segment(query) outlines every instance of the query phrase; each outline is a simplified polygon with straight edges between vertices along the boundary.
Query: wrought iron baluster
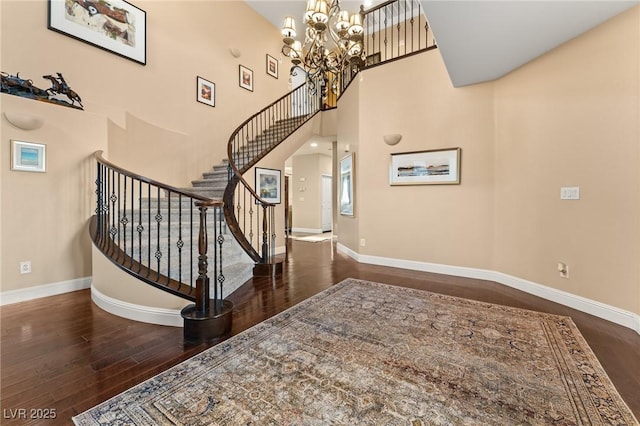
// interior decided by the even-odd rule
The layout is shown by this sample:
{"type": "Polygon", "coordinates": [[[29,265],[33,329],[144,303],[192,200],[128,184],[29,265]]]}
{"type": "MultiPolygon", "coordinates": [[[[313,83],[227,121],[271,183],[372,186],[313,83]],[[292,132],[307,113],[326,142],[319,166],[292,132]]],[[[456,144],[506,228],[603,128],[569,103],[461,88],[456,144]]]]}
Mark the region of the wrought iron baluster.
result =
{"type": "Polygon", "coordinates": [[[182,251],[184,244],[182,237],[182,228],[183,224],[182,219],[182,194],[178,194],[178,203],[179,207],[178,214],[178,240],[176,244],[178,251],[178,281],[182,284],[182,251]]]}
{"type": "Polygon", "coordinates": [[[154,218],[156,222],[156,250],[154,254],[157,264],[157,270],[160,270],[162,256],[161,245],[161,223],[163,219],[160,208],[161,196],[160,188],[158,186],[156,197],[156,214],[154,218]]]}
{"type": "MultiPolygon", "coordinates": [[[[223,272],[223,245],[224,241],[223,230],[223,218],[222,211],[221,207],[216,207],[216,211],[218,216],[218,223],[219,231],[217,236],[218,248],[219,257],[216,260],[216,265],[218,265],[218,270],[217,279],[219,287],[220,293],[220,299],[224,298],[223,297],[223,286],[225,279],[223,272]]],[[[216,300],[218,299],[216,296],[216,300]]]]}
{"type": "Polygon", "coordinates": [[[142,222],[142,182],[140,179],[139,184],[139,201],[138,224],[137,228],[138,236],[138,245],[139,243],[138,252],[138,272],[140,272],[143,263],[142,256],[142,236],[144,229],[142,222]]]}
{"type": "Polygon", "coordinates": [[[263,263],[268,263],[268,227],[267,218],[268,220],[267,211],[267,206],[263,204],[262,206],[263,210],[262,231],[262,259],[263,263]]]}
{"type": "Polygon", "coordinates": [[[134,226],[135,218],[134,208],[135,196],[135,181],[133,177],[131,177],[131,208],[130,212],[131,218],[131,228],[130,232],[131,236],[131,240],[130,245],[131,245],[130,262],[129,268],[133,267],[134,258],[135,242],[134,226]]]}
{"type": "Polygon", "coordinates": [[[151,222],[151,185],[147,183],[148,193],[148,207],[147,211],[148,229],[147,233],[148,237],[147,252],[147,279],[150,275],[151,269],[151,240],[152,227],[151,222]]]}
{"type": "Polygon", "coordinates": [[[167,283],[171,282],[170,281],[171,273],[171,212],[172,214],[171,197],[172,191],[167,191],[167,213],[166,211],[167,217],[167,254],[166,258],[167,270],[167,283]]]}
{"type": "MultiPolygon", "coordinates": [[[[127,178],[128,177],[124,176],[124,181],[122,202],[122,206],[124,206],[123,213],[122,217],[119,222],[122,226],[123,253],[126,254],[127,248],[126,243],[127,245],[127,237],[126,233],[128,221],[126,210],[127,200],[127,178]]],[[[120,200],[119,202],[119,209],[120,207],[120,200]]],[[[120,184],[119,186],[119,192],[120,190],[120,184]]],[[[120,236],[119,238],[119,244],[120,242],[120,236]]]]}

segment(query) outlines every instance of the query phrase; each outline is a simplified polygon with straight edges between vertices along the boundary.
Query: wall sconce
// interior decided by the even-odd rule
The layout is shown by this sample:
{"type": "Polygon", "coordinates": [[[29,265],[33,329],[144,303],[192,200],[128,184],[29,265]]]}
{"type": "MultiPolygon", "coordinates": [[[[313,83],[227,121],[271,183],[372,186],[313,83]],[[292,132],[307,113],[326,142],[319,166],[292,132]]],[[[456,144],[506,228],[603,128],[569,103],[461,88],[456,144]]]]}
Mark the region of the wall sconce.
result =
{"type": "Polygon", "coordinates": [[[236,48],[230,48],[229,50],[232,56],[236,58],[240,57],[241,56],[241,52],[240,49],[236,48]]]}
{"type": "Polygon", "coordinates": [[[32,115],[20,113],[4,112],[4,116],[7,121],[14,126],[21,129],[26,130],[34,130],[40,128],[43,124],[43,119],[32,115]]]}
{"type": "Polygon", "coordinates": [[[401,138],[402,140],[402,135],[400,134],[389,134],[383,136],[384,142],[388,145],[395,145],[400,142],[401,138]]]}

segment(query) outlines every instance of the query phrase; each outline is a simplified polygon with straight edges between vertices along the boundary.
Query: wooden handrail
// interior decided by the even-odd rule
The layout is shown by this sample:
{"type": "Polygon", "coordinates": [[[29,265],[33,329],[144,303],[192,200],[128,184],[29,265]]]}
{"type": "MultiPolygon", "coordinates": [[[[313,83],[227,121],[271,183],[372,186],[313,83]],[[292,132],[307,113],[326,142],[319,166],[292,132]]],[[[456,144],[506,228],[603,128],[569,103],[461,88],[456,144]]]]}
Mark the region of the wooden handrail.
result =
{"type": "MultiPolygon", "coordinates": [[[[303,84],[277,99],[247,119],[233,131],[228,141],[227,152],[229,163],[229,180],[223,196],[225,218],[229,229],[245,252],[257,263],[269,262],[267,253],[270,241],[274,242],[275,230],[269,229],[274,223],[273,219],[275,204],[266,200],[243,178],[243,174],[308,120],[320,111],[318,98],[306,98],[307,85],[303,84]],[[276,131],[270,134],[273,139],[265,143],[258,142],[259,134],[264,135],[279,121],[299,118],[301,120],[290,128],[285,127],[283,132],[276,131]],[[255,227],[256,234],[262,227],[262,244],[257,248],[253,246],[253,219],[259,220],[262,215],[262,223],[255,227]],[[240,224],[240,213],[246,215],[249,211],[249,231],[251,235],[248,239],[240,224]],[[240,186],[245,204],[238,205],[238,216],[235,211],[238,185],[240,186]],[[303,109],[295,110],[293,105],[295,100],[304,101],[295,106],[303,109]],[[243,161],[242,167],[237,162],[241,157],[243,161]],[[254,210],[253,205],[262,207],[254,210]]],[[[247,222],[248,217],[244,216],[243,223],[247,222]]]]}
{"type": "Polygon", "coordinates": [[[195,303],[193,310],[199,316],[217,315],[217,307],[223,305],[210,303],[209,272],[213,272],[214,298],[222,297],[222,284],[224,280],[222,269],[222,219],[224,202],[205,197],[162,183],[120,167],[105,159],[101,150],[93,154],[97,164],[96,187],[97,205],[90,229],[92,239],[99,250],[122,270],[155,287],[195,303]],[[212,218],[213,228],[207,229],[207,214],[212,218]],[[196,279],[194,268],[196,259],[198,263],[196,279]],[[210,251],[208,245],[210,238],[214,243],[210,251]],[[193,254],[197,248],[197,259],[193,254]]]}
{"type": "Polygon", "coordinates": [[[217,206],[222,208],[223,204],[222,200],[217,200],[197,194],[189,192],[183,189],[177,188],[149,178],[123,168],[107,160],[103,156],[103,150],[94,151],[94,157],[97,161],[106,165],[110,168],[119,173],[153,186],[159,187],[159,188],[184,195],[197,200],[206,204],[207,207],[217,206]]]}

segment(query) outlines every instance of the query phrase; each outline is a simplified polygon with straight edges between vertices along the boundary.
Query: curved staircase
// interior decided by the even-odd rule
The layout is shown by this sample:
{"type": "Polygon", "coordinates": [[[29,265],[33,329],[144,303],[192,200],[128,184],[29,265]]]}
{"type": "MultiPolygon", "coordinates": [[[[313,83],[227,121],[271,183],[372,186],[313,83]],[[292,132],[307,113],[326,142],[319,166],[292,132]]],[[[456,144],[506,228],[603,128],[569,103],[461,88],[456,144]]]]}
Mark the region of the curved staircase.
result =
{"type": "Polygon", "coordinates": [[[97,170],[96,187],[97,201],[95,213],[91,220],[90,233],[95,246],[118,267],[136,278],[164,291],[194,303],[182,309],[185,340],[206,341],[230,331],[232,304],[225,298],[262,269],[262,265],[272,268],[277,263],[273,251],[276,234],[273,214],[275,206],[261,199],[241,176],[320,110],[318,99],[307,96],[306,87],[302,85],[245,121],[232,135],[228,147],[229,157],[202,174],[202,179],[194,180],[191,188],[175,188],[133,173],[107,161],[100,152],[96,152],[97,170]],[[248,221],[250,225],[248,233],[244,227],[248,221]],[[226,199],[226,208],[220,198],[226,199]]]}
{"type": "MultiPolygon", "coordinates": [[[[324,108],[322,94],[327,92],[326,81],[320,77],[293,90],[250,117],[233,132],[228,141],[227,158],[202,174],[202,179],[194,180],[190,188],[175,188],[125,170],[105,160],[100,152],[96,153],[97,167],[96,189],[97,199],[95,214],[91,220],[90,233],[95,246],[118,267],[141,281],[193,303],[182,310],[186,340],[205,341],[230,331],[232,305],[224,298],[254,275],[275,274],[282,270],[282,260],[275,255],[275,240],[281,230],[276,229],[275,205],[262,198],[244,177],[262,159],[324,108]]],[[[411,0],[391,0],[366,11],[365,15],[374,43],[365,45],[365,49],[372,58],[379,58],[364,67],[375,66],[436,47],[427,22],[414,16],[423,16],[420,5],[411,0]],[[393,32],[398,46],[387,51],[388,34],[394,40],[393,32]],[[405,51],[400,50],[400,39],[405,51]],[[405,10],[403,21],[400,11],[405,10]],[[404,25],[404,38],[400,31],[404,25]],[[405,42],[408,33],[410,44],[405,42]],[[384,46],[379,42],[384,36],[384,46]],[[392,25],[387,25],[390,16],[392,25]]],[[[357,65],[334,77],[342,94],[358,71],[357,65]]]]}

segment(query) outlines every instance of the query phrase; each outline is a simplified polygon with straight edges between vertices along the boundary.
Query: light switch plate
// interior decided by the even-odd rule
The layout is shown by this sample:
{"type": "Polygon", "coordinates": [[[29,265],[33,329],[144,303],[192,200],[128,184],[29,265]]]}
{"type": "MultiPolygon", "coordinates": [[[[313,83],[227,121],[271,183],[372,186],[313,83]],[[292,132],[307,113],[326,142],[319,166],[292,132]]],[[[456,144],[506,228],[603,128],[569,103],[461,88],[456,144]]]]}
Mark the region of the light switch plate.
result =
{"type": "Polygon", "coordinates": [[[580,188],[578,187],[561,187],[560,195],[560,199],[565,200],[579,200],[580,198],[580,188]]]}

